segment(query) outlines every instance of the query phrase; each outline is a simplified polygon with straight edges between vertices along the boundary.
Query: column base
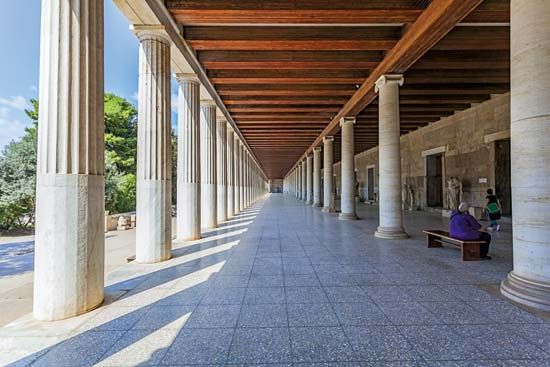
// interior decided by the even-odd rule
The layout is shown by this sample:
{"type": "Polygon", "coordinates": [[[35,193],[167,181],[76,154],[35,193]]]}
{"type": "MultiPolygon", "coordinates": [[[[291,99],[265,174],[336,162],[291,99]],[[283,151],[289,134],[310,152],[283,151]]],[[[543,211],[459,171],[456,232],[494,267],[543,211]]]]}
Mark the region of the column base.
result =
{"type": "Polygon", "coordinates": [[[338,217],[339,220],[354,220],[358,219],[356,214],[354,213],[343,213],[341,212],[338,217]]]}
{"type": "Polygon", "coordinates": [[[403,228],[380,227],[379,227],[378,227],[374,234],[376,238],[387,239],[394,239],[392,240],[401,239],[405,239],[409,237],[407,233],[405,232],[403,228]]]}
{"type": "Polygon", "coordinates": [[[327,213],[334,213],[336,212],[335,208],[329,207],[323,207],[322,210],[322,212],[327,213]]]}
{"type": "Polygon", "coordinates": [[[305,203],[307,205],[311,205],[312,203],[312,201],[310,200],[306,200],[305,203]]]}
{"type": "Polygon", "coordinates": [[[183,238],[177,237],[176,236],[175,241],[193,241],[201,239],[201,236],[196,236],[198,237],[187,237],[183,238]]]}
{"type": "Polygon", "coordinates": [[[322,207],[321,203],[313,203],[312,206],[317,208],[321,208],[322,207]]]}
{"type": "Polygon", "coordinates": [[[506,297],[516,302],[544,311],[550,311],[550,283],[542,282],[528,279],[517,275],[513,271],[508,274],[508,278],[501,282],[500,292],[506,297]]]}

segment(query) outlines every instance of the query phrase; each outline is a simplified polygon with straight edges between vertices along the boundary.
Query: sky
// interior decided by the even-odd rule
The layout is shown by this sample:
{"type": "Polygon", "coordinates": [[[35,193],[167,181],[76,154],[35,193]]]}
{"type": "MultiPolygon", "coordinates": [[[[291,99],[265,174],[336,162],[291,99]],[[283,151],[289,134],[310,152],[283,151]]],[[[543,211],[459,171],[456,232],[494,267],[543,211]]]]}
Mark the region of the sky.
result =
{"type": "MultiPolygon", "coordinates": [[[[24,134],[24,130],[31,122],[23,111],[29,107],[29,100],[38,96],[40,38],[40,0],[0,0],[0,34],[2,38],[0,45],[0,151],[12,140],[16,140],[24,134]]],[[[132,103],[137,104],[136,96],[138,87],[138,42],[135,36],[129,31],[129,23],[114,5],[111,0],[105,0],[105,91],[114,93],[126,98],[132,103]]]]}

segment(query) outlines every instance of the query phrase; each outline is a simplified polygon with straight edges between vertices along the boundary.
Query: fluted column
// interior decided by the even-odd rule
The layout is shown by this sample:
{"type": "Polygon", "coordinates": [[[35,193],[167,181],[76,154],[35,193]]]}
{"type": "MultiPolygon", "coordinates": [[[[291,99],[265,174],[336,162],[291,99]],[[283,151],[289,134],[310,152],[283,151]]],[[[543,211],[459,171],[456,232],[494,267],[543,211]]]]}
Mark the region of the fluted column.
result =
{"type": "Polygon", "coordinates": [[[172,238],[171,229],[171,179],[172,175],[171,136],[170,40],[161,28],[145,26],[134,30],[140,41],[139,64],[137,167],[136,206],[136,216],[138,224],[136,228],[136,262],[151,263],[167,260],[171,257],[172,238]]]}
{"type": "Polygon", "coordinates": [[[241,211],[240,206],[240,186],[241,182],[240,171],[240,142],[239,138],[235,134],[234,145],[234,177],[235,181],[234,192],[234,207],[235,215],[241,211]]]}
{"type": "Polygon", "coordinates": [[[240,211],[242,211],[246,208],[245,201],[245,148],[243,144],[244,143],[240,143],[240,163],[239,161],[240,169],[239,168],[240,176],[240,188],[239,186],[240,193],[239,198],[240,200],[239,205],[240,211]]]}
{"type": "Polygon", "coordinates": [[[227,175],[228,179],[227,194],[227,216],[230,217],[235,214],[235,177],[234,173],[235,169],[234,148],[234,132],[231,128],[227,128],[227,175]]]}
{"type": "Polygon", "coordinates": [[[244,155],[244,185],[243,183],[244,189],[244,206],[247,207],[249,206],[249,155],[247,150],[245,148],[244,155]]]}
{"type": "Polygon", "coordinates": [[[315,147],[313,155],[313,207],[322,207],[321,200],[321,147],[315,147]]]}
{"type": "Polygon", "coordinates": [[[302,195],[302,201],[307,201],[307,158],[301,162],[302,167],[301,172],[302,176],[301,181],[302,179],[302,189],[301,187],[302,195]]]}
{"type": "Polygon", "coordinates": [[[344,220],[349,220],[356,219],[355,188],[355,173],[354,150],[354,130],[355,118],[351,117],[345,117],[340,120],[341,132],[341,211],[339,215],[339,219],[344,220]]]}
{"type": "Polygon", "coordinates": [[[40,73],[40,106],[39,111],[36,204],[35,260],[33,316],[40,320],[58,320],[78,315],[97,307],[104,299],[104,169],[103,76],[103,2],[43,0],[42,7],[40,73]]]}
{"type": "Polygon", "coordinates": [[[306,204],[312,205],[313,201],[313,156],[312,154],[308,154],[306,160],[306,204]]]}
{"type": "Polygon", "coordinates": [[[324,185],[323,194],[324,198],[323,202],[324,206],[322,212],[335,212],[334,199],[333,174],[333,143],[334,139],[333,136],[327,136],[323,138],[324,148],[323,174],[324,178],[324,185]]]}
{"type": "Polygon", "coordinates": [[[298,183],[297,187],[296,188],[296,197],[300,200],[302,200],[302,171],[303,167],[302,166],[302,162],[300,162],[296,168],[296,180],[298,183]]]}
{"type": "Polygon", "coordinates": [[[178,95],[178,141],[177,164],[177,218],[176,222],[177,230],[177,238],[183,240],[194,240],[200,238],[201,216],[200,152],[200,84],[195,74],[177,74],[176,78],[179,84],[178,95]]]}
{"type": "Polygon", "coordinates": [[[511,179],[513,215],[512,219],[513,233],[513,270],[502,283],[501,290],[504,295],[520,303],[546,311],[550,311],[550,215],[550,131],[550,60],[548,56],[550,52],[550,2],[542,0],[511,0],[511,179]]]}
{"type": "Polygon", "coordinates": [[[223,222],[227,220],[227,122],[225,118],[220,118],[217,122],[217,219],[218,223],[223,222]]]}
{"type": "Polygon", "coordinates": [[[203,100],[200,107],[201,111],[200,121],[201,127],[201,226],[208,229],[217,227],[218,223],[217,218],[217,148],[216,140],[217,136],[216,131],[216,106],[214,102],[210,100],[203,100]]]}
{"type": "Polygon", "coordinates": [[[379,199],[379,226],[375,233],[375,237],[389,239],[400,239],[408,237],[403,227],[401,175],[400,125],[399,102],[399,88],[403,83],[403,75],[384,75],[377,80],[375,89],[379,94],[379,199]]]}

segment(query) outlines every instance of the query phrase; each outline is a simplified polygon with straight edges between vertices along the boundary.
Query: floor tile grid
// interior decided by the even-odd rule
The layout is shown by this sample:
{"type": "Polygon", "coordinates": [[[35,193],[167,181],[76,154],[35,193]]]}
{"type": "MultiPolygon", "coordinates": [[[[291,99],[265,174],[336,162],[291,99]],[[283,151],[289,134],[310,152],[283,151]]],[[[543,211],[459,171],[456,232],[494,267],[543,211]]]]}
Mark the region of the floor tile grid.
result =
{"type": "MultiPolygon", "coordinates": [[[[458,300],[457,298],[456,302],[460,304],[466,305],[466,303],[461,300],[458,300]]],[[[455,325],[457,324],[450,323],[450,324],[443,322],[440,324],[445,325],[455,325]]],[[[437,313],[433,313],[432,311],[428,310],[427,311],[435,315],[433,316],[438,316],[437,313]]],[[[496,322],[492,321],[490,322],[486,323],[488,324],[491,324],[496,322]]],[[[401,325],[397,324],[398,325],[394,324],[394,326],[398,327],[401,325]]],[[[422,305],[422,302],[418,302],[418,303],[422,305]]],[[[324,289],[325,289],[324,285],[323,288],[324,289]]],[[[438,302],[434,302],[432,303],[436,303],[438,302]]],[[[484,325],[486,324],[482,324],[480,325],[484,325]]],[[[455,335],[459,336],[458,334],[455,335]]],[[[445,301],[440,301],[443,302],[445,301]]],[[[470,325],[472,325],[471,323],[470,325]]],[[[332,306],[332,303],[331,304],[332,306]]]]}

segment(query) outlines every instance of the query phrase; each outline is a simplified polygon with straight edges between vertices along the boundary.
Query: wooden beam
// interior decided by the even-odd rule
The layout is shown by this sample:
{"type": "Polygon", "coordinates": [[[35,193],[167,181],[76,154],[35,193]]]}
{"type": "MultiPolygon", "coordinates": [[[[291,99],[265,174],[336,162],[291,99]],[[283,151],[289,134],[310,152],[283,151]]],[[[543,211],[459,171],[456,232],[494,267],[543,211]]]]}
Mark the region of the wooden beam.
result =
{"type": "Polygon", "coordinates": [[[222,9],[202,10],[192,9],[180,9],[173,7],[170,9],[176,21],[187,26],[230,25],[281,24],[398,24],[414,22],[421,14],[423,10],[415,9],[333,9],[329,10],[321,9],[266,10],[255,10],[244,9],[240,10],[222,9]]]}
{"type": "Polygon", "coordinates": [[[259,78],[249,77],[247,78],[244,77],[240,78],[210,78],[214,84],[282,84],[280,83],[293,84],[346,84],[353,85],[362,83],[364,79],[360,77],[356,78],[340,78],[336,77],[330,78],[259,78]]]}
{"type": "Polygon", "coordinates": [[[378,62],[372,61],[297,61],[204,61],[202,63],[204,67],[211,70],[222,69],[264,69],[268,70],[285,69],[303,69],[307,70],[318,69],[347,70],[345,69],[366,70],[372,69],[377,66],[378,62]]]}
{"type": "Polygon", "coordinates": [[[382,75],[390,73],[404,73],[418,60],[455,27],[455,25],[463,19],[480,4],[483,0],[433,0],[429,6],[407,30],[395,47],[390,50],[382,61],[340,111],[310,147],[306,150],[306,154],[322,142],[322,138],[327,135],[332,135],[338,128],[339,120],[343,117],[356,115],[375,99],[374,84],[382,75]]]}
{"type": "Polygon", "coordinates": [[[232,99],[223,99],[225,106],[234,105],[342,105],[348,100],[342,97],[338,98],[332,97],[334,98],[296,98],[290,99],[286,98],[274,97],[272,98],[262,98],[250,99],[246,98],[232,99]]]}
{"type": "Polygon", "coordinates": [[[253,41],[231,40],[194,40],[188,41],[191,47],[195,50],[235,50],[258,51],[283,50],[311,51],[322,50],[351,51],[355,50],[359,51],[370,50],[390,50],[397,42],[393,40],[327,40],[317,39],[315,40],[263,40],[253,41]]]}

